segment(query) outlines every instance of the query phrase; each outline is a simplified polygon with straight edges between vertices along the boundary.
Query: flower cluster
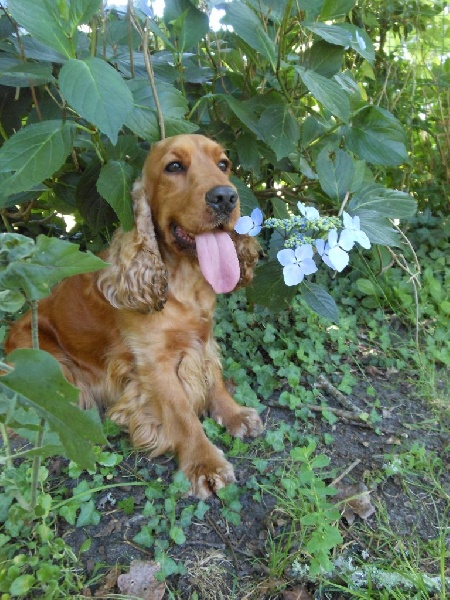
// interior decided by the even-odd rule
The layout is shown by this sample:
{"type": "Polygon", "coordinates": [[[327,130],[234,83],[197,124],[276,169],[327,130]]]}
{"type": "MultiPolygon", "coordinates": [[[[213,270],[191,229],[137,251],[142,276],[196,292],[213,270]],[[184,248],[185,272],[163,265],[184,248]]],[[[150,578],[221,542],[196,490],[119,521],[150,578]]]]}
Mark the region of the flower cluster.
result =
{"type": "Polygon", "coordinates": [[[302,282],[305,276],[315,273],[318,268],[314,259],[314,250],[326,265],[336,271],[340,272],[349,264],[349,257],[348,252],[357,244],[367,249],[371,246],[368,236],[360,229],[360,220],[358,216],[351,216],[343,211],[342,217],[321,217],[317,209],[298,202],[299,215],[294,215],[288,219],[282,219],[270,218],[264,221],[263,212],[258,208],[254,209],[250,216],[242,216],[237,222],[235,228],[237,233],[255,236],[259,234],[263,228],[267,228],[280,230],[284,235],[284,248],[277,253],[277,258],[283,268],[284,282],[289,286],[297,285],[302,282]],[[326,238],[315,236],[327,233],[326,238]]]}

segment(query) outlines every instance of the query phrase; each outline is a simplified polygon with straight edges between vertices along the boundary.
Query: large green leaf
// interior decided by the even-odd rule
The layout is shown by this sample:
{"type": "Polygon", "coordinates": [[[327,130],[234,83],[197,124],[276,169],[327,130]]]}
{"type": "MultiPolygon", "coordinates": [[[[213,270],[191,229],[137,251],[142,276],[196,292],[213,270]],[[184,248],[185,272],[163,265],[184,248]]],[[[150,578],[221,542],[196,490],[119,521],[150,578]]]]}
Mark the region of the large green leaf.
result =
{"type": "Polygon", "coordinates": [[[0,389],[10,394],[15,392],[17,403],[34,411],[47,422],[51,430],[58,435],[59,439],[65,450],[68,458],[74,461],[82,468],[91,469],[95,466],[95,458],[90,443],[106,443],[102,430],[101,422],[97,411],[84,411],[76,406],[78,399],[79,391],[65,380],[60,365],[50,354],[41,350],[29,349],[19,349],[14,351],[7,357],[8,363],[13,364],[14,370],[5,375],[0,377],[0,389]]]}
{"type": "Polygon", "coordinates": [[[338,18],[346,16],[352,9],[355,3],[355,0],[324,0],[322,7],[320,16],[322,20],[329,20],[338,18]]]}
{"type": "MultiPolygon", "coordinates": [[[[69,242],[40,235],[37,239],[33,252],[22,258],[10,259],[5,269],[0,272],[0,288],[7,289],[18,289],[23,290],[29,300],[39,300],[49,295],[51,288],[64,278],[77,274],[95,271],[106,266],[104,262],[93,254],[80,252],[77,246],[69,242]]],[[[14,234],[2,234],[2,236],[9,236],[14,234]]],[[[28,244],[25,245],[28,253],[28,244]]]]}
{"type": "Polygon", "coordinates": [[[271,260],[257,267],[255,274],[255,278],[252,284],[247,290],[247,295],[250,302],[256,304],[267,307],[274,312],[279,312],[287,308],[291,303],[298,290],[296,286],[285,286],[281,265],[276,260],[271,260]]]}
{"type": "Polygon", "coordinates": [[[304,280],[300,286],[301,296],[312,310],[321,316],[335,323],[339,323],[339,317],[336,304],[333,298],[319,285],[308,282],[304,280]]]}
{"type": "Polygon", "coordinates": [[[65,58],[72,58],[76,57],[77,38],[79,33],[78,26],[88,22],[101,6],[101,0],[44,0],[8,0],[8,10],[16,21],[34,38],[54,50],[65,58]]]}
{"type": "Polygon", "coordinates": [[[312,70],[327,78],[331,78],[342,69],[344,50],[343,48],[329,43],[323,40],[318,40],[311,45],[304,53],[301,66],[307,69],[312,70]]]}
{"type": "Polygon", "coordinates": [[[358,210],[358,215],[360,218],[361,228],[368,236],[372,244],[376,244],[388,246],[400,246],[402,242],[401,238],[398,232],[397,233],[387,218],[382,216],[377,212],[367,210],[358,210]]]}
{"type": "Polygon", "coordinates": [[[54,79],[51,65],[31,63],[31,62],[24,63],[22,60],[6,58],[0,58],[0,85],[16,87],[30,87],[30,80],[36,85],[52,82],[54,79]]]}
{"type": "Polygon", "coordinates": [[[297,121],[291,113],[288,106],[284,102],[280,102],[266,108],[262,113],[258,124],[258,128],[264,141],[275,153],[278,160],[280,160],[296,150],[300,134],[297,121]]]}
{"type": "Polygon", "coordinates": [[[238,0],[235,0],[231,3],[226,5],[226,13],[221,22],[232,26],[235,34],[268,61],[274,70],[276,69],[277,57],[277,45],[268,35],[264,29],[262,23],[258,17],[245,3],[238,0]]]}
{"type": "MultiPolygon", "coordinates": [[[[125,125],[140,137],[150,141],[158,141],[162,135],[159,129],[157,110],[153,92],[147,79],[138,79],[128,81],[128,86],[132,94],[133,100],[133,108],[125,120],[125,125]]],[[[157,95],[163,111],[164,122],[167,128],[166,135],[174,135],[178,133],[187,133],[197,130],[197,126],[184,120],[184,116],[188,111],[188,104],[186,98],[173,85],[157,80],[156,85],[157,95]]]]}
{"type": "Polygon", "coordinates": [[[209,29],[209,20],[207,14],[199,10],[188,0],[165,0],[164,18],[171,32],[171,36],[173,45],[180,53],[193,48],[205,37],[209,29]]]}
{"type": "Polygon", "coordinates": [[[336,82],[328,79],[319,74],[314,71],[305,69],[299,66],[295,66],[303,82],[315,99],[334,115],[347,122],[350,116],[350,105],[348,96],[336,82]]]}
{"type": "Polygon", "coordinates": [[[25,127],[8,139],[0,149],[0,173],[8,173],[9,177],[3,182],[3,187],[11,194],[27,190],[53,175],[64,163],[73,146],[73,141],[76,125],[72,122],[63,123],[56,120],[50,120],[25,127]]]}
{"type": "Polygon", "coordinates": [[[316,23],[305,27],[329,43],[345,47],[343,48],[351,47],[369,62],[373,62],[375,55],[373,43],[367,33],[362,29],[354,25],[343,23],[336,24],[316,23]]]}
{"type": "Polygon", "coordinates": [[[394,166],[408,161],[408,154],[406,146],[406,135],[402,125],[390,112],[375,106],[365,106],[352,119],[351,126],[347,127],[345,132],[347,147],[353,152],[370,163],[390,166],[394,166]]]}
{"type": "Polygon", "coordinates": [[[244,215],[250,215],[253,209],[259,206],[258,200],[251,190],[242,180],[232,176],[231,179],[233,184],[235,185],[239,195],[240,200],[241,214],[244,215]]]}
{"type": "Polygon", "coordinates": [[[126,231],[131,230],[134,224],[132,205],[131,192],[134,176],[134,168],[123,160],[112,160],[107,163],[101,168],[100,175],[97,182],[97,190],[107,201],[119,217],[122,228],[126,231]]]}
{"type": "Polygon", "coordinates": [[[255,134],[260,139],[262,139],[262,134],[259,129],[256,115],[252,103],[238,100],[228,94],[217,94],[215,97],[219,98],[225,101],[236,117],[240,120],[242,124],[255,134]]]}
{"type": "Polygon", "coordinates": [[[354,172],[354,168],[352,159],[348,153],[340,149],[336,149],[331,157],[328,148],[324,148],[317,157],[316,166],[320,184],[324,192],[331,198],[341,201],[350,189],[353,180],[354,172]]]}
{"type": "Polygon", "coordinates": [[[116,143],[119,131],[133,107],[133,99],[130,91],[120,75],[114,68],[104,61],[95,57],[90,57],[85,60],[71,59],[64,64],[59,75],[59,82],[61,93],[67,101],[78,113],[82,117],[96,126],[102,132],[108,136],[112,143],[116,143]]]}
{"type": "Polygon", "coordinates": [[[407,193],[383,187],[377,184],[371,184],[358,191],[351,199],[348,205],[349,212],[359,213],[360,210],[373,211],[381,216],[393,219],[403,219],[411,217],[416,213],[417,207],[417,203],[413,197],[407,193]]]}

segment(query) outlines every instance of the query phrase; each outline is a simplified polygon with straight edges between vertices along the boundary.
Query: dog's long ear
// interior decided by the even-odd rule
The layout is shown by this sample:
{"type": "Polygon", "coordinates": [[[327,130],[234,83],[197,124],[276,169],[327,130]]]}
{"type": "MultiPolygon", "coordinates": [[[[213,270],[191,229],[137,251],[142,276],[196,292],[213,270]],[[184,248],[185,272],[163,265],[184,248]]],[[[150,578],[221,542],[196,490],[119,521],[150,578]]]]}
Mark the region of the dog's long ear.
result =
{"type": "Polygon", "coordinates": [[[235,246],[240,266],[240,278],[238,284],[235,289],[239,289],[248,285],[253,281],[254,269],[258,261],[261,248],[257,240],[253,237],[247,235],[243,235],[233,232],[231,235],[233,242],[235,246]]]}
{"type": "Polygon", "coordinates": [[[116,308],[134,310],[144,313],[161,310],[166,300],[168,275],[159,251],[150,207],[143,182],[140,180],[135,183],[132,194],[135,222],[134,230],[123,232],[120,228],[114,235],[105,260],[111,264],[100,273],[97,282],[98,287],[108,301],[116,308]]]}

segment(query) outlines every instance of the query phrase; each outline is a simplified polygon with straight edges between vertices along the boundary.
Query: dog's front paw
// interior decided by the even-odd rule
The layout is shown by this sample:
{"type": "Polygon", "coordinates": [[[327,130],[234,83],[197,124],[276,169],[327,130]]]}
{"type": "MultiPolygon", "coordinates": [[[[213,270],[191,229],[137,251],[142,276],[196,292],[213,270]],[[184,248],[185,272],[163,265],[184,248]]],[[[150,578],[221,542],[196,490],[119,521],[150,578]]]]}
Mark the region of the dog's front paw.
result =
{"type": "Polygon", "coordinates": [[[256,437],[262,433],[264,429],[263,424],[256,410],[252,408],[243,408],[235,415],[234,415],[226,425],[227,431],[234,437],[241,439],[247,437],[256,437]]]}
{"type": "Polygon", "coordinates": [[[206,499],[212,494],[217,494],[217,492],[228,484],[235,482],[234,470],[231,464],[223,458],[222,452],[218,449],[214,447],[214,455],[210,456],[198,456],[197,459],[191,459],[188,464],[180,465],[183,471],[191,483],[191,487],[189,493],[196,496],[202,500],[206,499]]]}

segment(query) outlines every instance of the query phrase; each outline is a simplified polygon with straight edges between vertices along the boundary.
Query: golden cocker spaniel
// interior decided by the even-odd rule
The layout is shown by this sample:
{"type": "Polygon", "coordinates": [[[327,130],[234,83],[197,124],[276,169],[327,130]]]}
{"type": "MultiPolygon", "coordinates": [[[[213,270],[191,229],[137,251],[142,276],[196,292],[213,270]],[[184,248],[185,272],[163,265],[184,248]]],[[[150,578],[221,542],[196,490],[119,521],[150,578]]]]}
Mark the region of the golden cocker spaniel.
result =
{"type": "MultiPolygon", "coordinates": [[[[250,283],[258,256],[258,244],[252,237],[235,233],[233,229],[240,212],[239,197],[230,180],[230,161],[217,143],[201,135],[180,135],[161,141],[153,146],[145,162],[141,179],[135,183],[133,191],[135,227],[130,231],[117,230],[108,249],[102,256],[110,265],[102,271],[70,277],[59,284],[49,297],[39,303],[39,347],[49,352],[59,361],[68,380],[80,389],[80,406],[87,408],[97,405],[106,409],[111,420],[128,429],[132,444],[154,456],[169,452],[176,454],[181,469],[190,480],[192,493],[204,499],[235,479],[232,466],[206,436],[198,416],[207,413],[236,437],[257,436],[264,428],[255,409],[239,406],[225,389],[217,345],[213,337],[213,317],[217,293],[226,293],[250,283]]],[[[29,313],[12,326],[5,351],[31,346],[31,319],[29,313]]]]}

